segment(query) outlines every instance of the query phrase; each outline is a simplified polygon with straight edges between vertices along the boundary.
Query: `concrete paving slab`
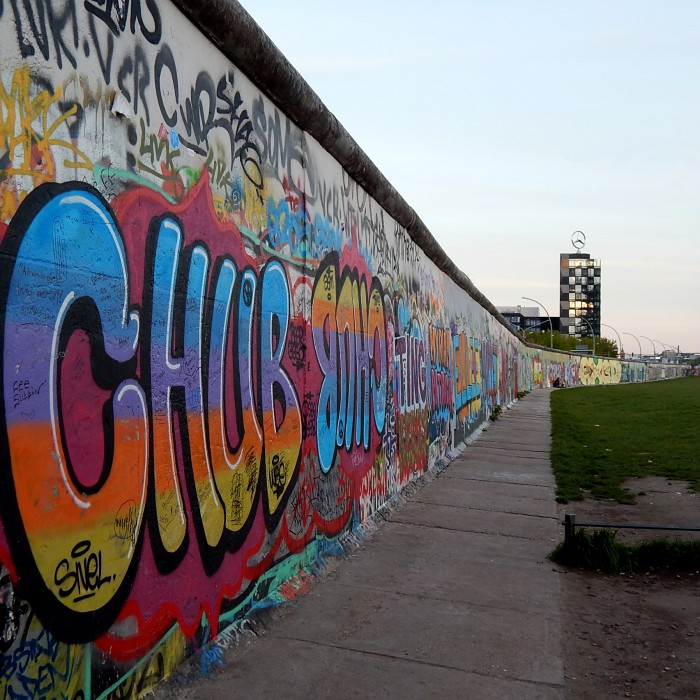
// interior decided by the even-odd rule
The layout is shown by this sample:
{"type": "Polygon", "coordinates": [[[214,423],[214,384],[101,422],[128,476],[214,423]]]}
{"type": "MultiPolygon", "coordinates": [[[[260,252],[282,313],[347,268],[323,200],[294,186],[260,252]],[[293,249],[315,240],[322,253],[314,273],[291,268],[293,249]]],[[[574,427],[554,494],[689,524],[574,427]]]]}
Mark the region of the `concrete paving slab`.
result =
{"type": "Polygon", "coordinates": [[[334,581],[339,584],[396,593],[404,592],[417,596],[468,603],[484,607],[504,608],[530,612],[536,610],[545,615],[559,613],[551,611],[550,598],[559,594],[556,581],[550,574],[551,564],[544,559],[550,548],[538,542],[443,530],[438,544],[431,530],[397,523],[387,523],[379,540],[368,543],[355,557],[352,566],[343,567],[334,574],[334,581]],[[515,567],[524,574],[516,578],[512,574],[515,567]]]}
{"type": "Polygon", "coordinates": [[[423,548],[427,551],[435,552],[435,557],[443,559],[443,566],[451,566],[444,561],[452,562],[452,552],[459,550],[484,560],[492,560],[498,557],[508,560],[515,559],[513,565],[518,567],[543,561],[549,551],[548,543],[542,540],[517,537],[502,537],[498,534],[479,532],[463,529],[448,529],[435,533],[434,528],[403,522],[397,519],[386,521],[382,528],[383,538],[374,538],[364,543],[362,549],[350,554],[354,558],[366,549],[371,550],[375,547],[388,549],[395,546],[403,556],[410,557],[410,551],[419,551],[423,548]]]}
{"type": "Polygon", "coordinates": [[[532,499],[529,494],[517,495],[511,491],[510,493],[498,493],[495,489],[489,493],[483,490],[473,490],[469,488],[455,488],[454,483],[444,479],[438,479],[424,488],[413,497],[412,501],[417,503],[442,505],[455,507],[504,512],[513,512],[528,515],[552,516],[554,512],[552,506],[551,493],[549,499],[532,499]]]}
{"type": "Polygon", "coordinates": [[[556,517],[527,516],[517,512],[494,512],[486,510],[467,509],[412,501],[399,511],[390,515],[389,520],[428,527],[501,535],[520,538],[550,541],[556,534],[558,522],[556,517]]]}
{"type": "Polygon", "coordinates": [[[274,697],[282,697],[286,700],[342,700],[354,698],[385,700],[389,698],[439,698],[447,700],[502,700],[506,698],[517,698],[521,700],[558,700],[561,696],[558,686],[498,678],[427,663],[295,640],[266,637],[235,659],[235,663],[214,671],[182,696],[195,700],[210,700],[214,698],[245,698],[249,700],[267,700],[274,697]]]}
{"type": "Polygon", "coordinates": [[[522,447],[539,450],[541,450],[543,440],[540,434],[531,429],[527,430],[490,431],[481,435],[478,441],[478,447],[482,448],[490,445],[494,445],[500,448],[504,447],[509,448],[516,445],[522,447]]]}
{"type": "Polygon", "coordinates": [[[495,454],[505,454],[510,457],[514,451],[521,453],[525,457],[535,457],[548,458],[551,451],[551,446],[540,443],[522,441],[513,439],[509,440],[502,440],[495,438],[491,442],[484,441],[479,444],[477,449],[473,450],[468,457],[475,457],[487,451],[490,452],[495,449],[498,450],[495,454]]]}
{"type": "Polygon", "coordinates": [[[526,446],[505,446],[503,443],[497,442],[490,445],[476,443],[464,454],[463,458],[467,461],[471,461],[477,459],[485,454],[496,457],[500,456],[512,460],[517,455],[518,460],[524,460],[530,458],[541,459],[548,459],[550,451],[548,447],[526,446]]]}
{"type": "Polygon", "coordinates": [[[376,549],[383,551],[376,565],[380,566],[382,559],[387,557],[390,551],[395,551],[396,565],[401,557],[410,562],[413,557],[426,553],[442,563],[443,568],[450,569],[446,562],[454,562],[456,567],[469,563],[469,559],[461,560],[461,556],[474,558],[484,561],[493,561],[499,558],[510,563],[515,567],[536,566],[543,561],[550,550],[548,543],[543,541],[520,538],[510,538],[492,534],[458,530],[446,530],[439,532],[439,542],[433,529],[395,521],[388,521],[382,527],[382,537],[372,539],[363,544],[362,548],[348,555],[352,561],[361,560],[357,568],[362,569],[367,567],[367,560],[361,558],[368,552],[367,557],[376,549]]]}
{"type": "Polygon", "coordinates": [[[464,486],[469,493],[478,494],[486,498],[493,496],[510,496],[518,498],[526,498],[534,500],[541,500],[551,503],[551,487],[525,484],[512,484],[501,481],[496,481],[483,477],[476,478],[464,470],[454,470],[448,469],[440,475],[440,479],[449,482],[456,480],[469,481],[464,486]]]}
{"type": "Polygon", "coordinates": [[[458,459],[460,463],[469,464],[486,458],[498,461],[506,461],[510,463],[523,461],[529,465],[533,462],[536,464],[542,462],[549,463],[550,450],[544,448],[540,450],[534,448],[516,450],[508,448],[494,447],[475,447],[464,453],[458,459]]]}
{"type": "Polygon", "coordinates": [[[475,478],[479,477],[486,478],[494,482],[502,482],[514,484],[535,485],[554,488],[554,480],[551,474],[536,473],[528,472],[527,469],[528,463],[523,461],[517,464],[511,463],[501,463],[475,462],[470,468],[468,473],[471,478],[475,478]]]}
{"type": "Polygon", "coordinates": [[[271,636],[328,644],[339,647],[426,663],[439,662],[441,666],[507,679],[555,684],[563,682],[563,673],[558,658],[561,641],[559,619],[533,611],[529,613],[511,609],[505,617],[499,609],[456,602],[339,585],[333,581],[328,581],[319,595],[310,597],[318,623],[309,626],[307,599],[270,630],[271,636]],[[492,653],[494,649],[507,649],[507,657],[492,653]],[[538,646],[537,654],[532,653],[533,644],[538,646]],[[516,634],[517,644],[512,643],[516,634]]]}
{"type": "Polygon", "coordinates": [[[495,458],[481,457],[469,463],[455,468],[455,474],[459,474],[461,470],[468,476],[475,478],[489,479],[493,481],[504,481],[504,476],[506,481],[514,479],[511,483],[539,485],[550,487],[554,484],[553,476],[542,471],[543,464],[548,464],[549,460],[522,460],[506,462],[495,458]]]}

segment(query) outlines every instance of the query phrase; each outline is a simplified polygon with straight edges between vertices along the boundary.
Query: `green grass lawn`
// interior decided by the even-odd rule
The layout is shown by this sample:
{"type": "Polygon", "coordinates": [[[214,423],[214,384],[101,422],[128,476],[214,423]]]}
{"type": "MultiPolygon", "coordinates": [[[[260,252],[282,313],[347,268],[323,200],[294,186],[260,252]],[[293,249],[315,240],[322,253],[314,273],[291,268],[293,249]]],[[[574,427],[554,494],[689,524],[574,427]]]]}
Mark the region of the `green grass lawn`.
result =
{"type": "Polygon", "coordinates": [[[687,480],[696,491],[700,491],[700,376],[646,383],[576,388],[553,392],[551,396],[552,434],[552,463],[557,484],[557,501],[562,502],[581,500],[588,492],[594,497],[615,499],[622,503],[634,503],[638,495],[622,488],[625,479],[652,475],[687,480]]]}

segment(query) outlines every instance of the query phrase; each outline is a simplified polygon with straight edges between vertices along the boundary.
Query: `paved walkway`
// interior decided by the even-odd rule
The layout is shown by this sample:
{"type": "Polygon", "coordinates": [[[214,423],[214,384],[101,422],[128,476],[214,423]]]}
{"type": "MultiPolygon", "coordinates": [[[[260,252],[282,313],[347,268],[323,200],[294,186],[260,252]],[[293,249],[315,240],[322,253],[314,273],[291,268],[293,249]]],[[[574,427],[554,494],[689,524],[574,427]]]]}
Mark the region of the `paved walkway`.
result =
{"type": "Polygon", "coordinates": [[[550,439],[549,390],[538,390],[528,395],[487,429],[457,460],[389,517],[374,536],[253,641],[226,657],[226,668],[177,691],[180,698],[282,698],[286,700],[320,698],[368,698],[551,699],[564,697],[558,578],[545,557],[563,533],[557,519],[549,455],[550,439]]]}

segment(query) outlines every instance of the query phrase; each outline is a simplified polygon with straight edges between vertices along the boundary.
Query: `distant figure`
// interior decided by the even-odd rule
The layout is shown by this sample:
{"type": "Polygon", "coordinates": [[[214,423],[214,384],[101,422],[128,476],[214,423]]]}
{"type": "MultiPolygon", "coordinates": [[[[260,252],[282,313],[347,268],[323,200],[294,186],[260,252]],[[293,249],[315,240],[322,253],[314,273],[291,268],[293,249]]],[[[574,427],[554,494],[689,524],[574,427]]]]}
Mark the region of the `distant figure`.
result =
{"type": "Polygon", "coordinates": [[[554,388],[559,388],[562,386],[561,381],[559,377],[558,377],[554,380],[553,385],[554,388]]]}

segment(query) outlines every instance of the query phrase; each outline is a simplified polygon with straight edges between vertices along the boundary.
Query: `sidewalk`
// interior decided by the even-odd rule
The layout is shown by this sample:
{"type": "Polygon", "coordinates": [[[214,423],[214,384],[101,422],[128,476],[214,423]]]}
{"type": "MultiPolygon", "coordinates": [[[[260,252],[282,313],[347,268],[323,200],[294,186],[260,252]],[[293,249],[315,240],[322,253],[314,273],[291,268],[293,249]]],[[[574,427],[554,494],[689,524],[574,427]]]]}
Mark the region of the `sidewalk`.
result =
{"type": "Polygon", "coordinates": [[[185,687],[175,684],[168,688],[168,697],[193,698],[282,698],[286,700],[318,698],[368,698],[551,699],[564,697],[558,578],[545,557],[560,537],[549,457],[550,435],[549,390],[536,390],[527,396],[493,424],[451,465],[390,517],[371,538],[260,635],[225,656],[226,668],[185,687]]]}

